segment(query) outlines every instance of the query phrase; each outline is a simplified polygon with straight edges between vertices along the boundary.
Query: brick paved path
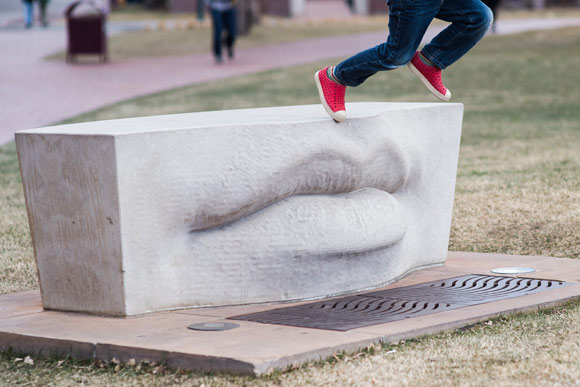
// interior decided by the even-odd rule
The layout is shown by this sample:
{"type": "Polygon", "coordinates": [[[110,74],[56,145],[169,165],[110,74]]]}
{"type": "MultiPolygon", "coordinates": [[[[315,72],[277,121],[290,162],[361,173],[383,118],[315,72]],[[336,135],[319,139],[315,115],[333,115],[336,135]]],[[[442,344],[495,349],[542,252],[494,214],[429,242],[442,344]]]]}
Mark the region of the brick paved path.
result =
{"type": "MultiPolygon", "coordinates": [[[[270,45],[239,51],[234,62],[216,66],[209,54],[112,62],[107,65],[90,64],[73,66],[54,61],[46,62],[40,58],[64,48],[65,42],[64,28],[54,27],[48,30],[0,30],[0,49],[2,56],[0,63],[0,144],[10,141],[17,130],[43,126],[113,103],[134,97],[186,85],[231,77],[331,58],[346,57],[360,50],[381,42],[385,39],[385,32],[367,33],[348,36],[321,38],[275,45],[270,45]]],[[[503,34],[580,25],[580,18],[565,19],[503,20],[498,21],[498,31],[503,34]]],[[[437,33],[437,29],[430,29],[425,39],[429,39],[437,33]]]]}

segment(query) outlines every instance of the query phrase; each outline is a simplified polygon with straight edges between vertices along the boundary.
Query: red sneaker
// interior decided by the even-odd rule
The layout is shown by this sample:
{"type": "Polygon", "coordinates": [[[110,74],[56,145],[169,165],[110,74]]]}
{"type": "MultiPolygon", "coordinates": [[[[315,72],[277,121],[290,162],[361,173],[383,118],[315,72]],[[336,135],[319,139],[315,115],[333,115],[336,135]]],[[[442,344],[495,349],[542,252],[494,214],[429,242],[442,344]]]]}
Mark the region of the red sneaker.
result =
{"type": "Polygon", "coordinates": [[[325,68],[316,72],[314,77],[318,90],[320,99],[323,106],[326,111],[335,121],[340,122],[346,120],[345,99],[345,95],[346,87],[338,84],[329,79],[327,72],[328,67],[325,68]]]}
{"type": "Polygon", "coordinates": [[[426,65],[419,57],[419,52],[417,51],[412,59],[408,64],[408,66],[413,73],[418,77],[431,93],[441,100],[449,101],[451,97],[451,93],[443,84],[441,78],[441,69],[435,66],[426,65]]]}

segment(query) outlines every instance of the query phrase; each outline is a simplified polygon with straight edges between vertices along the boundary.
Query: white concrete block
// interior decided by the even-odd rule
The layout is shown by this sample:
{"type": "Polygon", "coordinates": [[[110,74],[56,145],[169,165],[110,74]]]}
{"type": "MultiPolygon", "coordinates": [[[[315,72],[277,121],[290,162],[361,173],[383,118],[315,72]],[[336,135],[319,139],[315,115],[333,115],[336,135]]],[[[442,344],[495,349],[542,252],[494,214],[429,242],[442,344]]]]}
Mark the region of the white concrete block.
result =
{"type": "Polygon", "coordinates": [[[448,246],[463,108],[462,104],[356,103],[347,105],[349,120],[339,124],[330,120],[320,105],[315,105],[171,115],[96,122],[36,129],[18,132],[16,138],[44,308],[124,316],[179,308],[284,301],[325,297],[379,287],[415,269],[444,262],[448,246]]]}

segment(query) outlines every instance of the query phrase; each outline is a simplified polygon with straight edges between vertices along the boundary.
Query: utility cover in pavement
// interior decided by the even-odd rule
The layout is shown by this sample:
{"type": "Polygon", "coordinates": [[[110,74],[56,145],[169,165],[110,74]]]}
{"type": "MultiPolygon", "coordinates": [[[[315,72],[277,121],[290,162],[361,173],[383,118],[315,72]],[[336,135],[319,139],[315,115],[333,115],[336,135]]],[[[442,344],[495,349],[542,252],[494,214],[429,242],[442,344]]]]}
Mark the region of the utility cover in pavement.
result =
{"type": "Polygon", "coordinates": [[[344,331],[419,316],[426,315],[448,310],[522,296],[543,291],[567,286],[568,283],[561,281],[481,275],[473,274],[409,286],[372,292],[296,306],[276,309],[268,311],[230,317],[229,319],[290,326],[340,331],[344,331]]]}
{"type": "Polygon", "coordinates": [[[209,323],[204,323],[192,324],[187,327],[192,330],[203,331],[222,331],[234,329],[239,327],[238,324],[223,322],[207,322],[209,323]]]}

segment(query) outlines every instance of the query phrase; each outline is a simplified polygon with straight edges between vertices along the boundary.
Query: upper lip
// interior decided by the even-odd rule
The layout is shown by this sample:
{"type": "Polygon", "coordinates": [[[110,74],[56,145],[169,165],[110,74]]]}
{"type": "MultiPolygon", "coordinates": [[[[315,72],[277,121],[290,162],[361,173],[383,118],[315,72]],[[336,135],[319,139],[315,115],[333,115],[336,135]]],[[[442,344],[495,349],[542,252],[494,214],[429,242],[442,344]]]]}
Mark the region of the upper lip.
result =
{"type": "Polygon", "coordinates": [[[328,131],[326,136],[322,135],[313,136],[307,140],[290,142],[274,138],[263,144],[263,149],[249,149],[238,143],[231,149],[221,149],[227,156],[218,162],[212,163],[212,176],[196,183],[196,191],[204,193],[203,199],[195,201],[195,207],[186,221],[191,231],[199,231],[224,225],[245,217],[273,203],[294,195],[323,194],[338,194],[351,192],[364,188],[375,188],[392,194],[401,188],[406,182],[410,172],[410,162],[399,145],[393,142],[392,138],[381,136],[379,130],[371,131],[369,135],[357,136],[345,131],[328,131]]]}

